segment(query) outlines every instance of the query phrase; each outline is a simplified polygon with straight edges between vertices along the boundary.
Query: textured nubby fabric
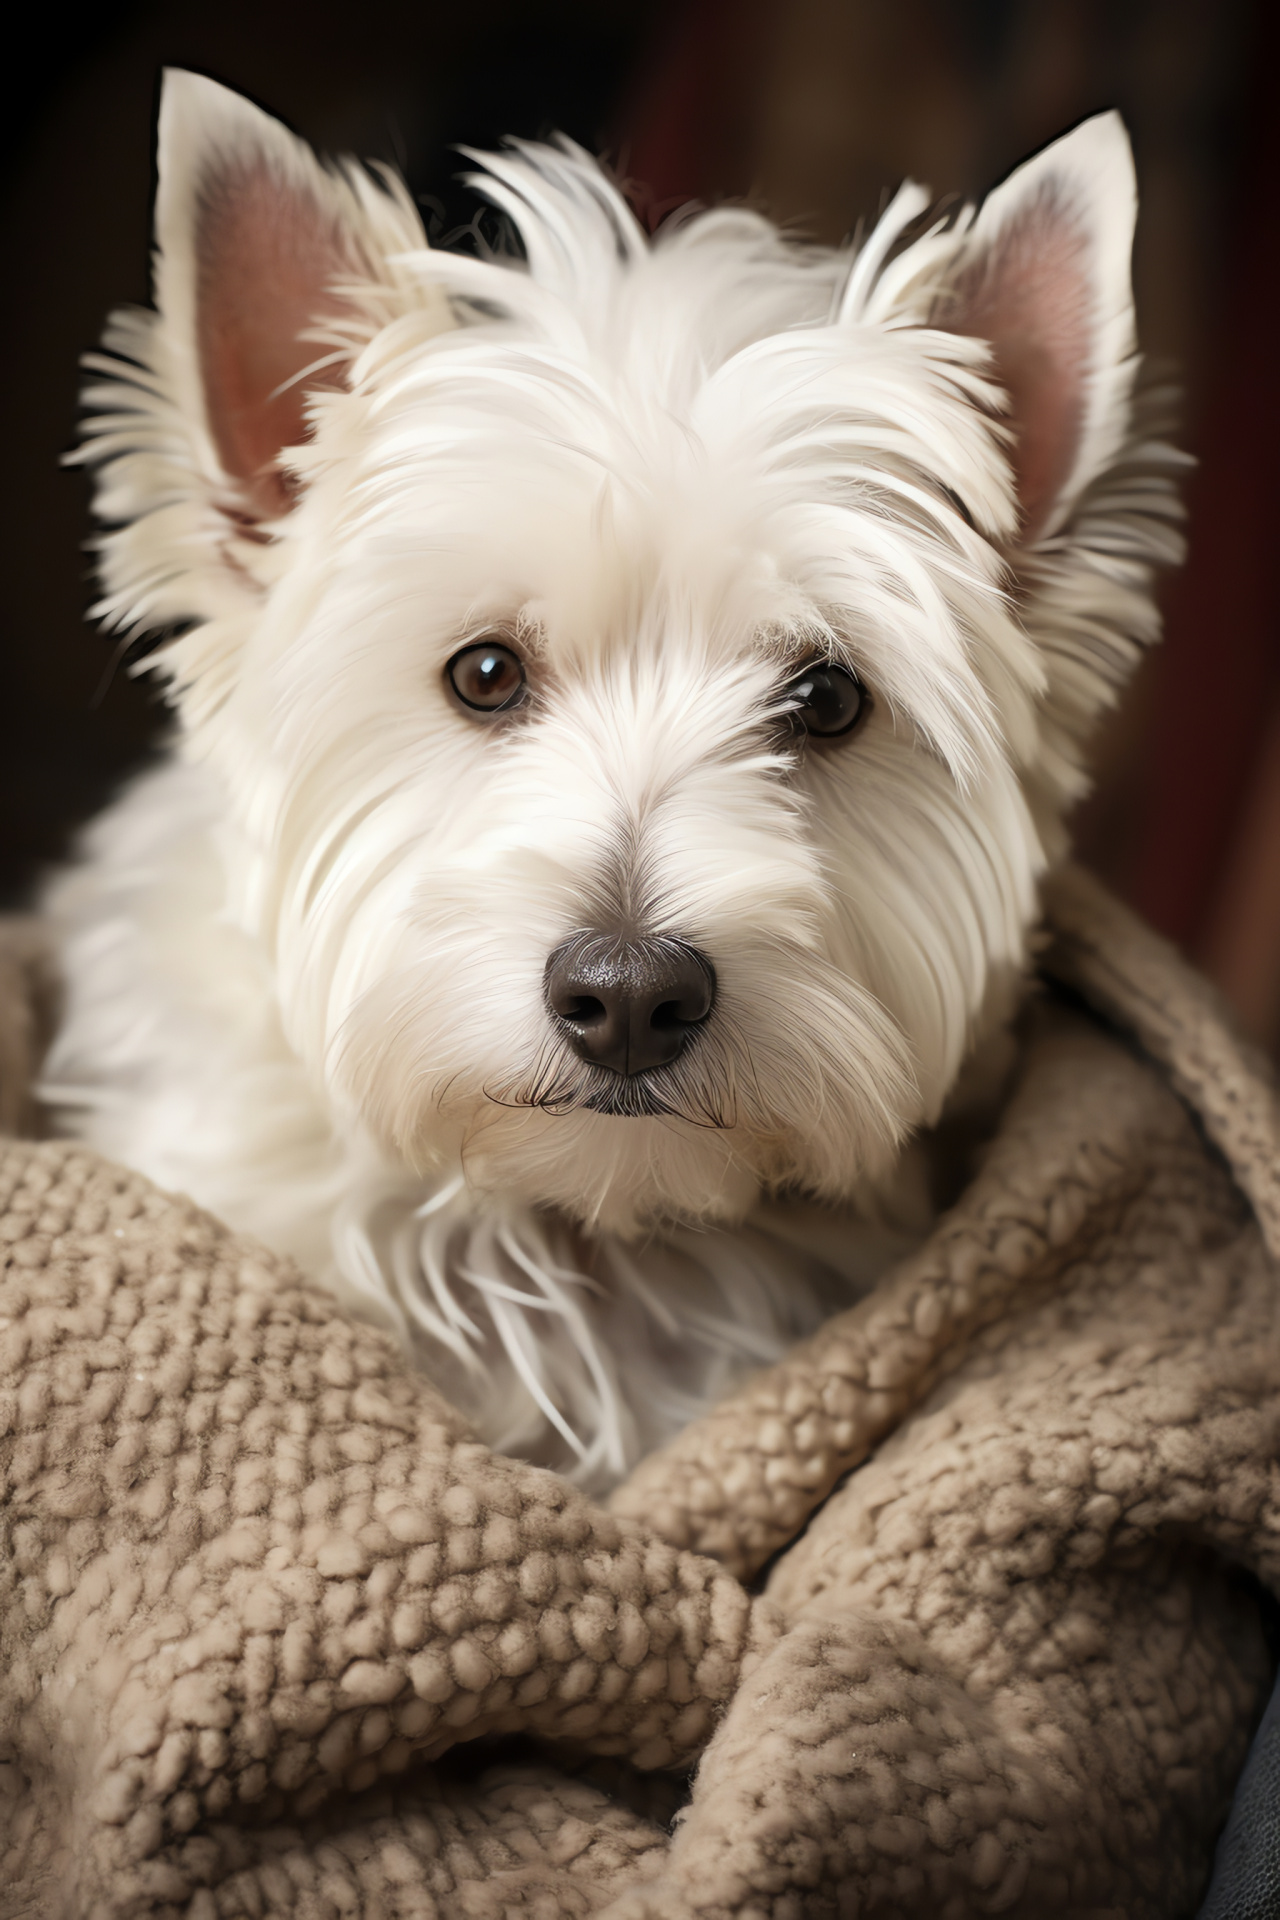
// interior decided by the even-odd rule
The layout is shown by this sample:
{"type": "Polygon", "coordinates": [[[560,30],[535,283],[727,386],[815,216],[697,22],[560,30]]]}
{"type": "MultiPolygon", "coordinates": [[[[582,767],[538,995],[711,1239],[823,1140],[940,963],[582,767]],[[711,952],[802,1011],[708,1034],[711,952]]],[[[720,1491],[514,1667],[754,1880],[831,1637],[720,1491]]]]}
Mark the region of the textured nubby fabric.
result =
{"type": "MultiPolygon", "coordinates": [[[[768,1920],[1005,1913],[1173,1920],[1194,1914],[1270,1677],[1256,1584],[1280,1590],[1279,1130],[1274,1092],[1197,979],[1090,881],[1067,871],[1050,887],[1044,972],[1067,988],[1031,1007],[999,1127],[932,1237],[863,1301],[646,1462],[603,1511],[551,1474],[490,1453],[381,1333],[354,1323],[282,1261],[75,1144],[12,1138],[0,1147],[0,1914],[76,1920],[188,1915],[194,1920],[496,1920],[603,1914],[614,1920],[768,1920]]],[[[50,1004],[35,933],[18,928],[0,956],[0,1061],[10,1126],[31,1122],[25,1086],[50,1004]]]]}

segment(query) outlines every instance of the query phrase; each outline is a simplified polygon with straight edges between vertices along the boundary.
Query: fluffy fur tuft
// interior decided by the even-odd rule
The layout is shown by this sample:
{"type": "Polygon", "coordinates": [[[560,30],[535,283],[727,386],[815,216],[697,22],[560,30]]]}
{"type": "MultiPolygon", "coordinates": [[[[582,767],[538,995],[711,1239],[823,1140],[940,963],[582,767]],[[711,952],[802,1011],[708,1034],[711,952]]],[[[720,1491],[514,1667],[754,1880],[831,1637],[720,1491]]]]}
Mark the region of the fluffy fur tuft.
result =
{"type": "Polygon", "coordinates": [[[921,1221],[906,1142],[936,1121],[974,1047],[999,1030],[1020,990],[1041,873],[1063,851],[1062,810],[1083,790],[1086,735],[1156,631],[1151,572],[1177,555],[1177,465],[1136,379],[1128,266],[1135,195],[1126,139],[1114,115],[1086,123],[964,214],[919,233],[926,196],[906,188],[858,253],[803,247],[743,209],[695,213],[647,240],[603,171],[569,143],[486,155],[478,184],[515,223],[526,259],[473,259],[430,249],[404,191],[351,165],[327,170],[288,132],[209,80],[169,75],[161,114],[156,313],[117,316],[93,368],[83,459],[98,469],[104,621],[123,635],[170,634],[142,665],[164,679],[179,722],[173,757],[100,820],[52,900],[64,928],[69,1007],[45,1091],[99,1146],[256,1230],[402,1329],[499,1444],[558,1462],[596,1486],[859,1289],[921,1221]],[[693,943],[715,963],[718,997],[706,1031],[613,1111],[547,1016],[546,956],[578,929],[625,927],[693,943]],[[844,663],[870,691],[871,716],[846,743],[801,742],[787,720],[787,682],[813,657],[844,663]],[[491,633],[523,654],[531,695],[512,715],[481,723],[449,698],[444,665],[467,640],[491,633]]]}

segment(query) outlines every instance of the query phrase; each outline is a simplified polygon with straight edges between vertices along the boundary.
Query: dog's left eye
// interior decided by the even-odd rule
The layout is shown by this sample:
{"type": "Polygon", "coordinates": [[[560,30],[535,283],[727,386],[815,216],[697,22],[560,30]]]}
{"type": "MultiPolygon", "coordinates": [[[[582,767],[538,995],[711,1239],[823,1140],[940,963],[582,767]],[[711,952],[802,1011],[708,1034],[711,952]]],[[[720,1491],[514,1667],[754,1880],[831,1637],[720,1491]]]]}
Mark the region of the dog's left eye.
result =
{"type": "Polygon", "coordinates": [[[518,705],[525,696],[526,688],[525,668],[518,655],[509,647],[493,641],[482,641],[463,648],[450,659],[445,669],[446,677],[458,699],[471,710],[487,713],[497,713],[518,705]]]}
{"type": "Polygon", "coordinates": [[[832,738],[850,733],[869,708],[869,696],[857,677],[846,667],[831,661],[813,661],[796,675],[785,690],[786,707],[795,723],[812,736],[832,738]]]}

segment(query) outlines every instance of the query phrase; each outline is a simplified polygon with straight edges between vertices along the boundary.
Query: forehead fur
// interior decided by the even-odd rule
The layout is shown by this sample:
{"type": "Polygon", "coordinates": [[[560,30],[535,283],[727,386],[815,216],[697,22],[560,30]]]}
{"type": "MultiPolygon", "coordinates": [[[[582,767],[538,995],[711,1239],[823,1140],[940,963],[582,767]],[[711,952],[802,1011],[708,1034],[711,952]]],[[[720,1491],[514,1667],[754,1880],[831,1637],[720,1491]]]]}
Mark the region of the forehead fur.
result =
{"type": "Polygon", "coordinates": [[[697,637],[740,646],[802,638],[848,655],[963,778],[973,773],[1040,678],[1031,649],[1008,616],[993,541],[1012,530],[1013,510],[997,406],[981,343],[919,326],[852,325],[832,317],[848,261],[791,243],[747,211],[700,214],[647,240],[600,172],[575,153],[540,149],[495,160],[489,190],[516,220],[528,262],[474,260],[423,249],[396,263],[413,280],[448,293],[462,324],[443,334],[411,312],[379,330],[353,367],[353,393],[317,401],[318,437],[296,458],[313,482],[309,514],[339,565],[421,566],[439,620],[453,632],[489,617],[523,618],[552,649],[572,654],[661,632],[660,606],[686,645],[697,637]]]}

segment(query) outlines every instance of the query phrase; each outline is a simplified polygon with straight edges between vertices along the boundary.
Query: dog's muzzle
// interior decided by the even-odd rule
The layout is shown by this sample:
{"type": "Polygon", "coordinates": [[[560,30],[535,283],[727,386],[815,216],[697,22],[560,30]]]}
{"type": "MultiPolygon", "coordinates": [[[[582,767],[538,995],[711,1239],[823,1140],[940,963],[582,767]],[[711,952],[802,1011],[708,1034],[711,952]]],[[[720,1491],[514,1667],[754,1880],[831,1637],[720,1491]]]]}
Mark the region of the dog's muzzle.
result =
{"type": "Polygon", "coordinates": [[[569,1046],[582,1060],[624,1076],[641,1074],[671,1064],[712,1014],[717,979],[711,961],[693,945],[673,937],[641,937],[588,930],[574,935],[551,953],[545,975],[546,1000],[553,1019],[569,1046]]]}

